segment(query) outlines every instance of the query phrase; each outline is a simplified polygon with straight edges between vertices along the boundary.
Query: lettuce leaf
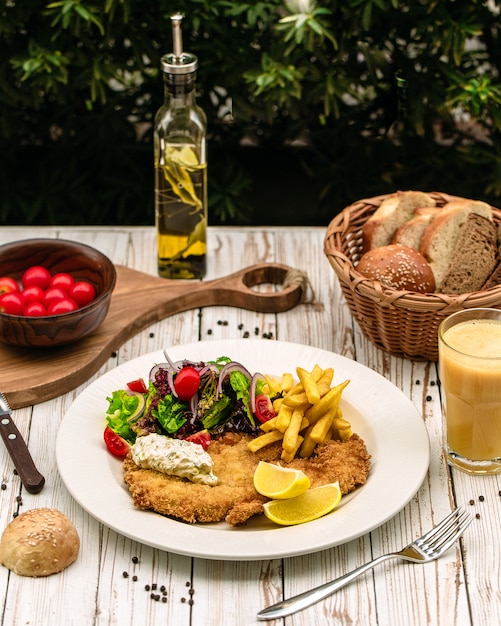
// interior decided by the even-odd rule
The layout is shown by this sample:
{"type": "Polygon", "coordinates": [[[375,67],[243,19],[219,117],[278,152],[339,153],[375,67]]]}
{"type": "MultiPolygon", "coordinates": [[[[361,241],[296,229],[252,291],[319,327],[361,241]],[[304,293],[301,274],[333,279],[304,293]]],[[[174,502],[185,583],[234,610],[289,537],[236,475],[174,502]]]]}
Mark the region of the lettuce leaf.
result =
{"type": "Polygon", "coordinates": [[[163,429],[170,435],[174,434],[187,422],[186,413],[188,409],[186,403],[180,401],[171,394],[169,394],[162,399],[158,401],[157,408],[151,411],[152,416],[156,418],[163,429]]]}
{"type": "Polygon", "coordinates": [[[231,386],[235,393],[238,401],[240,399],[245,409],[245,411],[250,422],[253,427],[255,426],[255,421],[250,406],[250,380],[246,375],[238,371],[235,371],[230,373],[229,377],[231,386]]]}
{"type": "Polygon", "coordinates": [[[137,411],[139,405],[140,399],[137,395],[131,395],[125,390],[117,390],[112,392],[112,396],[107,398],[109,406],[106,412],[106,417],[107,425],[116,433],[132,444],[136,439],[136,435],[129,425],[129,421],[137,411]]]}

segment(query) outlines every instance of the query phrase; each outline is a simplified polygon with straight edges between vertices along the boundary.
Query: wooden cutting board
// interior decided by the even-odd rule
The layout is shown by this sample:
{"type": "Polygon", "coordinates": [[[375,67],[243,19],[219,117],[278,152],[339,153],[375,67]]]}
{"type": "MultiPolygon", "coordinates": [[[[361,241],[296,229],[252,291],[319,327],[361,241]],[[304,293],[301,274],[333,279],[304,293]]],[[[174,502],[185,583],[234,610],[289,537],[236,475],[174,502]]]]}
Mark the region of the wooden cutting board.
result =
{"type": "Polygon", "coordinates": [[[171,315],[195,308],[217,305],[238,307],[259,312],[283,312],[295,306],[301,301],[303,290],[301,283],[295,282],[286,287],[289,277],[297,271],[282,264],[264,263],[247,268],[223,278],[205,282],[179,281],[160,278],[121,266],[116,266],[117,280],[111,300],[109,311],[102,325],[91,335],[73,344],[49,349],[26,349],[0,344],[0,389],[14,409],[39,403],[63,394],[75,388],[93,375],[110,356],[116,350],[126,341],[145,328],[171,315]],[[283,286],[281,290],[261,292],[251,288],[266,283],[283,286]]]}

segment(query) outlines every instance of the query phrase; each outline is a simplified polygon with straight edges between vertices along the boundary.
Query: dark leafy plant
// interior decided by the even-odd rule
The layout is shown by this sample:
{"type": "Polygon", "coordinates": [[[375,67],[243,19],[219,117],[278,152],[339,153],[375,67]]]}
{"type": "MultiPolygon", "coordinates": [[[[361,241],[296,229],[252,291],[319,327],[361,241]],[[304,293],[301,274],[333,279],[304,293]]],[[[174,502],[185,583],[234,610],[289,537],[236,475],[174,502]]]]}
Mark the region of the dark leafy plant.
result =
{"type": "Polygon", "coordinates": [[[133,0],[26,0],[6,3],[0,9],[0,133],[2,153],[0,212],[1,223],[126,223],[149,224],[153,222],[151,122],[163,96],[160,57],[171,49],[169,16],[177,10],[185,13],[184,44],[199,57],[199,100],[209,119],[209,206],[211,223],[300,223],[325,224],[336,211],[356,199],[401,188],[439,189],[496,203],[501,195],[501,88],[498,70],[501,62],[499,0],[473,0],[467,3],[450,0],[275,0],[240,2],[229,0],[160,0],[150,3],[133,0]],[[388,132],[397,118],[396,71],[405,78],[408,97],[398,137],[388,132]],[[308,203],[293,203],[298,181],[297,168],[286,179],[292,158],[300,167],[302,182],[310,193],[308,203]],[[284,186],[280,201],[264,208],[267,186],[277,180],[284,186]],[[268,172],[257,167],[264,153],[274,154],[268,172]],[[289,211],[280,211],[282,199],[289,211]]]}

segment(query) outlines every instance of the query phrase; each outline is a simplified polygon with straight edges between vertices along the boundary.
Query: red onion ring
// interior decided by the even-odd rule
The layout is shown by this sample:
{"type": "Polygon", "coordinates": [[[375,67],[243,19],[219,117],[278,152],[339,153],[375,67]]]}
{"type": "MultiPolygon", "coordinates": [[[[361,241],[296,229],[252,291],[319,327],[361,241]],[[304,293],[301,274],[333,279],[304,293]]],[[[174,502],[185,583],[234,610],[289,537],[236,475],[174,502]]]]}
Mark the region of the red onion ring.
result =
{"type": "Polygon", "coordinates": [[[256,386],[258,380],[266,380],[262,374],[258,373],[254,373],[252,377],[249,391],[250,397],[250,408],[253,414],[255,414],[256,408],[255,397],[256,399],[256,386]]]}
{"type": "Polygon", "coordinates": [[[245,375],[249,380],[252,380],[252,376],[248,370],[241,364],[235,361],[231,361],[223,366],[220,372],[216,389],[216,401],[221,393],[224,381],[228,374],[234,371],[238,371],[245,375]]]}

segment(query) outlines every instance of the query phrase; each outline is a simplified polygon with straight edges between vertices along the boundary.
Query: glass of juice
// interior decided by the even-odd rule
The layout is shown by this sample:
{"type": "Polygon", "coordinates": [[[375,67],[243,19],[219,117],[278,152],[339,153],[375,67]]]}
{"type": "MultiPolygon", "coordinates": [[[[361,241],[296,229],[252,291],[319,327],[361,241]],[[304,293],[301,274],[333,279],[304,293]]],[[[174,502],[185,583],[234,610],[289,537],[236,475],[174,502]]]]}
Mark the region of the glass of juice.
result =
{"type": "Polygon", "coordinates": [[[448,317],[441,323],[438,331],[439,365],[442,406],[446,436],[445,451],[448,464],[471,474],[501,474],[501,311],[487,308],[477,308],[457,312],[448,317]]]}

